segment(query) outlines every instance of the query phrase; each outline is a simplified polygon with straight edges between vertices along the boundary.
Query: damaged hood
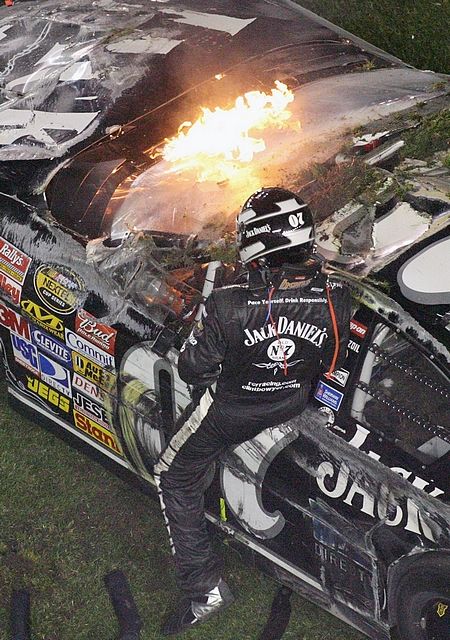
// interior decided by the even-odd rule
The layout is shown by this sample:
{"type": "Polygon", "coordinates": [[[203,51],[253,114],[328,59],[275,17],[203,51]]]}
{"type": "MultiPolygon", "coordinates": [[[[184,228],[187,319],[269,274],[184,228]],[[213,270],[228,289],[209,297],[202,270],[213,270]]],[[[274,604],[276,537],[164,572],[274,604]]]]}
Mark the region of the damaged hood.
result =
{"type": "MultiPolygon", "coordinates": [[[[94,2],[66,0],[57,4],[46,0],[38,2],[22,2],[3,12],[0,22],[0,160],[29,160],[63,158],[71,148],[78,150],[103,136],[114,127],[124,126],[214,77],[271,51],[282,52],[283,48],[293,47],[294,70],[287,62],[288,57],[271,60],[281,80],[289,77],[295,86],[319,79],[318,84],[305,93],[305,124],[319,131],[327,128],[326,120],[336,115],[325,105],[333,95],[341,107],[340,116],[350,127],[359,109],[380,107],[381,111],[403,101],[426,100],[432,97],[436,74],[413,71],[394,58],[363,42],[286,0],[254,0],[244,3],[222,0],[208,3],[200,0],[154,0],[144,3],[127,1],[99,0],[94,2]],[[368,62],[376,68],[391,68],[390,75],[371,76],[370,82],[341,76],[364,67],[368,62]],[[324,87],[320,83],[324,77],[339,76],[324,87]],[[321,122],[314,116],[318,107],[321,122]]],[[[270,68],[265,68],[266,80],[270,79],[270,68]]]]}

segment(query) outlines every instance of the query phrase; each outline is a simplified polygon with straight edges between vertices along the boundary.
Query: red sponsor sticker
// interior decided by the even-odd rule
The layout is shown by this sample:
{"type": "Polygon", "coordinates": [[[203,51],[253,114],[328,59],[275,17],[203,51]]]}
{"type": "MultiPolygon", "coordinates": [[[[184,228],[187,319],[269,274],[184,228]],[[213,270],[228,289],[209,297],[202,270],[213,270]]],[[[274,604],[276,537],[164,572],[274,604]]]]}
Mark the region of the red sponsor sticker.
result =
{"type": "Polygon", "coordinates": [[[27,272],[31,262],[31,258],[29,257],[3,238],[0,237],[0,271],[7,275],[20,284],[23,284],[27,272]]]}
{"type": "Polygon", "coordinates": [[[20,336],[28,340],[31,340],[29,324],[25,318],[18,314],[13,310],[0,303],[0,324],[20,336]]]}
{"type": "Polygon", "coordinates": [[[8,297],[10,301],[17,305],[20,303],[22,288],[19,284],[3,273],[0,273],[0,288],[8,297]]]}
{"type": "Polygon", "coordinates": [[[367,331],[367,327],[356,320],[352,319],[350,322],[350,329],[351,333],[355,335],[361,339],[361,340],[364,339],[367,331]]]}
{"type": "Polygon", "coordinates": [[[98,322],[96,318],[83,309],[79,309],[76,317],[75,324],[76,332],[94,344],[110,354],[114,354],[117,330],[107,325],[98,322]]]}

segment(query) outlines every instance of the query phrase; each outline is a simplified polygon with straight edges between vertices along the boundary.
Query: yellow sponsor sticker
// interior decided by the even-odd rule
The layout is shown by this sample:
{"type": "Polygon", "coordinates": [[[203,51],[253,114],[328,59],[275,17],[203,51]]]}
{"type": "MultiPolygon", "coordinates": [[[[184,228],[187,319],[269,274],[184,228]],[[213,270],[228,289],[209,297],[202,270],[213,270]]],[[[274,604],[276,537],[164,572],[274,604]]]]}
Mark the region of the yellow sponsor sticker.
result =
{"type": "Polygon", "coordinates": [[[92,419],[74,409],[73,414],[76,427],[86,433],[98,442],[122,456],[123,454],[119,444],[113,434],[107,429],[96,422],[92,419]]]}
{"type": "Polygon", "coordinates": [[[60,393],[37,378],[27,376],[27,388],[32,392],[52,405],[60,409],[66,413],[68,413],[70,408],[70,400],[64,395],[60,393]]]}
{"type": "Polygon", "coordinates": [[[37,325],[64,341],[65,340],[64,329],[64,325],[62,321],[47,310],[30,300],[21,300],[21,307],[27,317],[28,317],[37,325]]]}
{"type": "Polygon", "coordinates": [[[34,284],[36,292],[42,302],[54,312],[64,315],[72,313],[78,305],[79,295],[84,288],[83,284],[79,278],[72,270],[61,266],[56,269],[50,265],[41,265],[36,271],[34,278],[34,284]]]}
{"type": "Polygon", "coordinates": [[[436,611],[438,616],[442,618],[443,617],[444,617],[447,611],[448,607],[449,606],[445,604],[440,602],[437,604],[437,608],[436,611]]]}
{"type": "Polygon", "coordinates": [[[72,352],[72,362],[74,371],[106,391],[111,391],[115,384],[115,376],[103,368],[103,366],[91,360],[82,354],[76,352],[72,352]]]}

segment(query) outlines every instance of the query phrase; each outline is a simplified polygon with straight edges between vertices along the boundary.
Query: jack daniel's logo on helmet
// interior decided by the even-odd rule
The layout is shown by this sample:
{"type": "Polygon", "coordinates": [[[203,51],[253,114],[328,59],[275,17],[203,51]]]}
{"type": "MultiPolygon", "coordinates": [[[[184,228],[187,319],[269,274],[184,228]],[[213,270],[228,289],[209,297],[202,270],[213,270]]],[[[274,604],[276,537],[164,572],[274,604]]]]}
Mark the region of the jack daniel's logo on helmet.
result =
{"type": "MultiPolygon", "coordinates": [[[[289,335],[304,339],[320,348],[327,336],[327,330],[305,322],[290,320],[284,316],[280,316],[277,322],[276,328],[279,336],[284,335],[289,335]]],[[[277,334],[274,327],[270,325],[265,325],[258,329],[245,329],[245,334],[248,338],[243,342],[247,346],[252,346],[267,339],[277,337],[277,334]]]]}

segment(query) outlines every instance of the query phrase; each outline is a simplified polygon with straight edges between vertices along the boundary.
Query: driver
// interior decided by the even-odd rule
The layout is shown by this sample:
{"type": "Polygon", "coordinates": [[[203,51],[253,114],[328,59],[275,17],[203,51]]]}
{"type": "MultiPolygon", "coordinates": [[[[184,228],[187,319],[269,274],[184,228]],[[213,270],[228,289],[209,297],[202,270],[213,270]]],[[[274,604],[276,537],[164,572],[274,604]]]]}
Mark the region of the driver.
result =
{"type": "Polygon", "coordinates": [[[324,366],[331,372],[342,365],[346,350],[351,308],[349,290],[344,284],[323,275],[319,261],[313,256],[314,228],[310,209],[295,193],[279,188],[265,188],[253,194],[247,201],[237,219],[237,241],[240,259],[248,271],[248,283],[214,290],[207,300],[202,318],[181,349],[178,366],[181,378],[203,392],[197,404],[192,404],[182,426],[172,438],[155,467],[156,479],[174,558],[177,580],[184,596],[161,628],[164,635],[177,634],[204,621],[212,614],[230,605],[234,598],[222,575],[222,564],[211,548],[204,511],[204,494],[211,465],[226,449],[253,438],[264,429],[290,420],[305,408],[313,380],[324,366]]]}

